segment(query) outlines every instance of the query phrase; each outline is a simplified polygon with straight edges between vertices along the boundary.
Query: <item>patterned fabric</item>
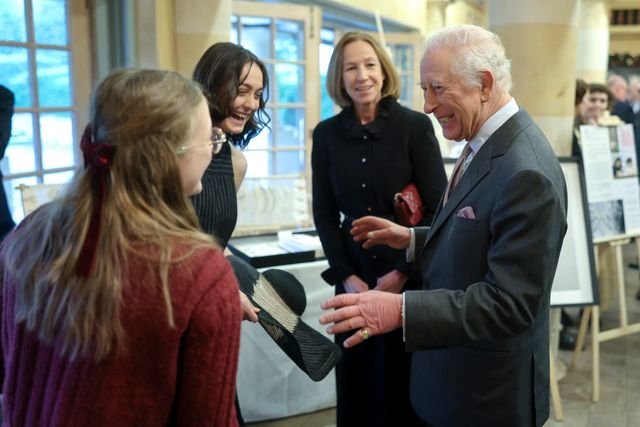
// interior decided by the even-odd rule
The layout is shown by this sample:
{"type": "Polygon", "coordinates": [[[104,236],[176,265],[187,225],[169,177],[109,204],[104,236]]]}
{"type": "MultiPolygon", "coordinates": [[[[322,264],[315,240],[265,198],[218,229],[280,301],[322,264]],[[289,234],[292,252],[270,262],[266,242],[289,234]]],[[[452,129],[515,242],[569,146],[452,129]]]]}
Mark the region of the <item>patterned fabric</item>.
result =
{"type": "Polygon", "coordinates": [[[192,201],[203,231],[217,238],[220,245],[226,247],[237,222],[237,201],[232,161],[231,146],[227,142],[218,154],[214,156],[202,179],[203,188],[202,192],[191,197],[192,201]]]}

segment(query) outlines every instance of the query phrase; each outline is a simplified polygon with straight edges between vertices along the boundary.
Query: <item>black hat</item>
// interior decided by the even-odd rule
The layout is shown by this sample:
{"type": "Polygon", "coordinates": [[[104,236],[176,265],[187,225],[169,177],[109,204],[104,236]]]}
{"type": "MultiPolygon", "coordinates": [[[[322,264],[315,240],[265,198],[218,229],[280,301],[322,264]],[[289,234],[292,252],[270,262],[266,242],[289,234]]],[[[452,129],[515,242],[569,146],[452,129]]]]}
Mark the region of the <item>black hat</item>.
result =
{"type": "Polygon", "coordinates": [[[233,268],[241,290],[249,299],[253,305],[261,309],[258,313],[258,321],[270,336],[283,350],[296,365],[306,373],[313,381],[320,381],[328,374],[338,361],[341,355],[340,348],[332,341],[302,321],[301,316],[306,307],[306,296],[303,286],[291,273],[276,269],[270,269],[260,273],[252,266],[237,256],[228,257],[233,268]]]}

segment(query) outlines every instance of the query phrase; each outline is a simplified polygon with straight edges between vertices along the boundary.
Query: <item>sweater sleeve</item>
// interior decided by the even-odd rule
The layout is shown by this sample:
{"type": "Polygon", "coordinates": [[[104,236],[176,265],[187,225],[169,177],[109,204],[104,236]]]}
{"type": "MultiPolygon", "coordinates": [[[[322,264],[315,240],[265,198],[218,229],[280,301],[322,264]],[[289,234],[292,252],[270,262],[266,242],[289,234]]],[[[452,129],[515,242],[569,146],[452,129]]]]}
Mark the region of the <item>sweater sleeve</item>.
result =
{"type": "Polygon", "coordinates": [[[209,280],[211,284],[193,309],[189,325],[182,339],[176,402],[176,424],[182,426],[238,426],[235,406],[236,378],[238,362],[241,316],[237,282],[230,266],[220,252],[216,252],[213,259],[209,259],[208,266],[198,280],[209,280]],[[211,275],[211,269],[216,269],[215,273],[211,275]]]}
{"type": "Polygon", "coordinates": [[[355,273],[355,271],[349,262],[349,256],[342,237],[340,227],[340,214],[330,176],[330,161],[326,138],[320,130],[320,125],[313,132],[313,145],[311,159],[313,172],[312,177],[313,212],[315,225],[329,263],[330,268],[322,273],[323,280],[332,285],[343,282],[346,278],[355,273]]]}

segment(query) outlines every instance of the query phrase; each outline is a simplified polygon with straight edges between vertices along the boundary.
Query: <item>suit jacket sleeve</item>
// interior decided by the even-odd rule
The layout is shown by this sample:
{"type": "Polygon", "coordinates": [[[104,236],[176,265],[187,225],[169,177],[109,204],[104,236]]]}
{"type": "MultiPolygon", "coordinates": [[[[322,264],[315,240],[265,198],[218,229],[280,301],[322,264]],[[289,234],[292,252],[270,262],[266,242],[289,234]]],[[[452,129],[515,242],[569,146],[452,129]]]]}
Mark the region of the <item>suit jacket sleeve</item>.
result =
{"type": "MultiPolygon", "coordinates": [[[[462,346],[480,342],[498,342],[502,339],[519,334],[531,325],[538,314],[549,301],[550,290],[563,238],[566,231],[566,199],[559,195],[558,187],[539,171],[526,169],[517,172],[505,181],[503,188],[496,188],[496,201],[486,225],[491,237],[487,248],[480,248],[472,241],[455,248],[448,247],[448,256],[456,256],[468,263],[487,263],[482,268],[487,270],[483,280],[471,284],[455,283],[456,272],[451,271],[451,283],[439,284],[438,289],[409,292],[405,295],[405,334],[407,351],[414,351],[443,346],[462,346]]],[[[477,221],[456,218],[455,214],[447,220],[477,221]]],[[[449,241],[441,240],[440,245],[450,245],[449,241]]]]}

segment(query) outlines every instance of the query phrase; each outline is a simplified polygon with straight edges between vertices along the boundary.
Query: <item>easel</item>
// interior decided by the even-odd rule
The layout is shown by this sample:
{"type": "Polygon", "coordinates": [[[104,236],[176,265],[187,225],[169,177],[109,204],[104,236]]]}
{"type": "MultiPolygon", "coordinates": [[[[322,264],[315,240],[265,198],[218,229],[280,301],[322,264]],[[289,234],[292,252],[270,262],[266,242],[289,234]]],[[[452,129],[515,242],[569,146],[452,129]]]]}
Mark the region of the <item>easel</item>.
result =
{"type": "MultiPolygon", "coordinates": [[[[599,306],[585,307],[582,316],[578,335],[575,348],[569,368],[572,369],[575,365],[578,355],[583,349],[589,317],[592,316],[591,324],[592,342],[592,400],[594,403],[599,401],[600,382],[600,343],[608,340],[617,338],[640,332],[640,322],[629,325],[627,317],[626,298],[624,275],[624,269],[622,255],[622,247],[630,242],[629,238],[599,243],[594,246],[596,253],[596,271],[599,271],[597,252],[599,244],[607,244],[615,248],[616,272],[616,279],[619,302],[619,327],[600,332],[599,323],[600,319],[599,306]]],[[[640,239],[636,238],[636,247],[640,255],[640,239]]]]}

